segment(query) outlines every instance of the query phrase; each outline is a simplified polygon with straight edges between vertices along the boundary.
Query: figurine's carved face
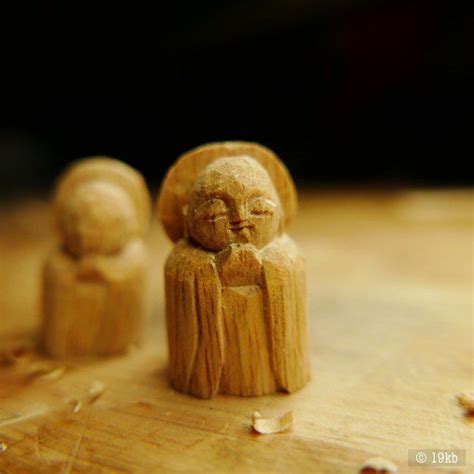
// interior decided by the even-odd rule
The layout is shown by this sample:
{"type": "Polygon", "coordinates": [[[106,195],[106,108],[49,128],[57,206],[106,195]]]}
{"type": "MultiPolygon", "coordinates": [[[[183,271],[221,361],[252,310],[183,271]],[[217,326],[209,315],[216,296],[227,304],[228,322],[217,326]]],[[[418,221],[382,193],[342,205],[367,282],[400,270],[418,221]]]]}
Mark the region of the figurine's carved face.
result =
{"type": "Polygon", "coordinates": [[[107,182],[93,181],[75,187],[65,200],[60,204],[58,220],[59,228],[65,248],[74,256],[79,257],[91,254],[110,254],[119,251],[132,237],[137,231],[138,224],[136,214],[131,200],[127,193],[120,187],[107,182]]]}
{"type": "Polygon", "coordinates": [[[282,220],[282,209],[278,195],[266,170],[254,159],[247,157],[221,158],[208,166],[192,188],[185,217],[189,236],[200,245],[207,249],[216,251],[221,250],[233,243],[250,243],[258,248],[262,248],[278,234],[282,220]]]}

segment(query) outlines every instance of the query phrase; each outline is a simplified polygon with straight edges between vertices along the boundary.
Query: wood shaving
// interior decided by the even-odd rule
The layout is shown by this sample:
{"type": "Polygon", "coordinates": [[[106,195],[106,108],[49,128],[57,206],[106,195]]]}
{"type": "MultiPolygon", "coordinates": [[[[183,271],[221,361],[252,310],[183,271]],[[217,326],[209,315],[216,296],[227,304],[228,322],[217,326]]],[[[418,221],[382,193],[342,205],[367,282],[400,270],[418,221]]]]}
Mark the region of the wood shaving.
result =
{"type": "Polygon", "coordinates": [[[67,403],[71,408],[74,413],[78,413],[82,408],[84,404],[92,404],[102,395],[105,390],[105,384],[100,381],[95,381],[91,386],[88,391],[86,395],[80,399],[76,398],[70,399],[67,403]]]}
{"type": "Polygon", "coordinates": [[[14,414],[5,418],[0,418],[0,427],[11,423],[12,422],[22,417],[21,413],[14,413],[14,414]]]}
{"type": "Polygon", "coordinates": [[[0,352],[0,364],[4,366],[14,365],[18,362],[18,358],[15,354],[15,352],[11,349],[2,349],[0,352]]]}
{"type": "Polygon", "coordinates": [[[7,450],[7,444],[3,442],[0,442],[0,453],[2,453],[7,450]]]}
{"type": "Polygon", "coordinates": [[[35,404],[29,407],[26,412],[18,413],[14,413],[13,415],[6,418],[0,419],[0,427],[4,428],[3,427],[17,423],[25,421],[38,416],[41,416],[49,412],[50,410],[47,405],[41,404],[35,404]]]}
{"type": "Polygon", "coordinates": [[[63,376],[67,367],[47,360],[41,360],[31,361],[31,346],[26,344],[18,345],[0,350],[0,365],[17,365],[21,362],[21,369],[26,371],[27,374],[32,378],[39,378],[48,381],[53,381],[57,380],[63,376]]]}
{"type": "Polygon", "coordinates": [[[32,349],[31,344],[26,343],[17,343],[16,345],[0,349],[0,365],[8,366],[17,364],[25,358],[25,356],[30,355],[32,349]]]}
{"type": "Polygon", "coordinates": [[[89,404],[90,404],[94,402],[102,395],[105,390],[106,387],[104,383],[100,381],[95,381],[89,390],[89,404]]]}
{"type": "Polygon", "coordinates": [[[457,399],[459,403],[466,411],[470,413],[474,413],[474,391],[464,391],[466,392],[462,392],[457,395],[457,399]]]}
{"type": "Polygon", "coordinates": [[[40,378],[47,381],[53,381],[57,380],[63,376],[66,370],[66,366],[51,366],[50,364],[38,363],[32,367],[31,372],[33,376],[40,378]]]}
{"type": "Polygon", "coordinates": [[[256,410],[252,415],[252,423],[253,429],[257,432],[261,434],[274,434],[282,432],[290,428],[293,422],[293,412],[291,411],[288,412],[279,417],[269,418],[263,418],[261,414],[256,410]]]}
{"type": "Polygon", "coordinates": [[[76,399],[72,399],[67,403],[71,406],[73,413],[77,413],[81,410],[82,406],[82,402],[80,400],[76,399]]]}
{"type": "Polygon", "coordinates": [[[378,457],[374,457],[369,459],[360,467],[359,474],[396,474],[398,471],[398,467],[392,462],[383,458],[378,457]]]}

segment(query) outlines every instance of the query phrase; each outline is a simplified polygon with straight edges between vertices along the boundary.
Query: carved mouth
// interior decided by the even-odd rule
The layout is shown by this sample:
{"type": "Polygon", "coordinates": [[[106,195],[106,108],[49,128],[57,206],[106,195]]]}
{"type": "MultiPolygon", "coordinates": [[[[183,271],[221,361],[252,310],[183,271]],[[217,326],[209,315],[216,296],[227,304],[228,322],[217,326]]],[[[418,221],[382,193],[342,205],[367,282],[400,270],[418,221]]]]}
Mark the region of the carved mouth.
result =
{"type": "Polygon", "coordinates": [[[254,227],[253,224],[247,223],[240,223],[230,227],[230,230],[233,232],[237,232],[247,228],[251,228],[254,227]]]}

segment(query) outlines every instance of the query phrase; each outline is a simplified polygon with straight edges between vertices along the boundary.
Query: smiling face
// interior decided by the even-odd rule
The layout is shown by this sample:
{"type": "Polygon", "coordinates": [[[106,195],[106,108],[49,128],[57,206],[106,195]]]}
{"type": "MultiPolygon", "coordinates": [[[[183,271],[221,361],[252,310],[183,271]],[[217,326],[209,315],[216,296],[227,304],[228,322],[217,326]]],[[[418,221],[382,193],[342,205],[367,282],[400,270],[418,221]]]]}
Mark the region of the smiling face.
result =
{"type": "Polygon", "coordinates": [[[215,251],[221,250],[233,243],[250,243],[258,248],[262,248],[278,234],[282,215],[282,209],[278,195],[266,170],[256,161],[249,157],[220,158],[208,166],[192,188],[186,216],[188,233],[191,238],[204,248],[215,251]]]}

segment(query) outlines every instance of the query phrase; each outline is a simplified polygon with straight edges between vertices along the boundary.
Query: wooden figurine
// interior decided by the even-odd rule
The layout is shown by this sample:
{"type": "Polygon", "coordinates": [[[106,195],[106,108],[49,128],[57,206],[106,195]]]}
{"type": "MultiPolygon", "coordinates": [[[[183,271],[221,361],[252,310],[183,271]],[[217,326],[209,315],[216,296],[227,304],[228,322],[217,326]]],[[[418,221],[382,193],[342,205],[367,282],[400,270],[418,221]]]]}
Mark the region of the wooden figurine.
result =
{"type": "Polygon", "coordinates": [[[271,151],[257,144],[244,142],[224,142],[201,146],[181,156],[169,171],[164,181],[158,204],[160,217],[168,235],[176,244],[165,265],[166,306],[169,356],[169,374],[171,383],[177,390],[208,399],[218,393],[253,396],[279,391],[292,392],[302,387],[309,379],[309,368],[304,265],[295,244],[285,232],[296,211],[297,201],[295,188],[287,169],[271,151]]]}
{"type": "Polygon", "coordinates": [[[151,213],[149,193],[144,180],[138,172],[126,164],[114,159],[99,157],[82,160],[71,166],[60,179],[55,193],[53,209],[56,226],[62,243],[49,257],[44,268],[43,281],[43,311],[42,344],[45,351],[54,356],[89,356],[121,353],[140,339],[146,310],[144,290],[147,267],[147,252],[142,239],[148,227],[151,213]]]}

